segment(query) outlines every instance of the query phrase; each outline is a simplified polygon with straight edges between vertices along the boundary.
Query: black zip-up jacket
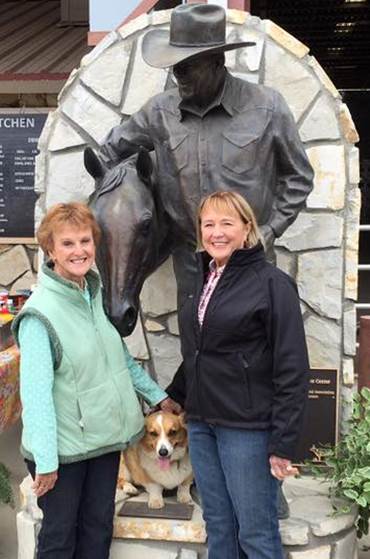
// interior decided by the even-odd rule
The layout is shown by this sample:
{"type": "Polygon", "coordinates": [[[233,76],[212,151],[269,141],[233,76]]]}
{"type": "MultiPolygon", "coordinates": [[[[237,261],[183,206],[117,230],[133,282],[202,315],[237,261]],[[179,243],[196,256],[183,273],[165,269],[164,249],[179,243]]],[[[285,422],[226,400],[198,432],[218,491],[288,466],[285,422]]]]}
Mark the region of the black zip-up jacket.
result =
{"type": "Polygon", "coordinates": [[[295,282],[286,274],[266,261],[263,249],[260,244],[253,248],[235,251],[230,258],[207,306],[202,329],[198,321],[198,305],[210,257],[204,253],[198,254],[199,278],[194,294],[189,296],[179,311],[183,361],[167,391],[172,398],[184,406],[188,418],[231,427],[253,429],[271,430],[269,453],[280,457],[292,459],[301,426],[308,385],[308,360],[303,323],[295,282]]]}

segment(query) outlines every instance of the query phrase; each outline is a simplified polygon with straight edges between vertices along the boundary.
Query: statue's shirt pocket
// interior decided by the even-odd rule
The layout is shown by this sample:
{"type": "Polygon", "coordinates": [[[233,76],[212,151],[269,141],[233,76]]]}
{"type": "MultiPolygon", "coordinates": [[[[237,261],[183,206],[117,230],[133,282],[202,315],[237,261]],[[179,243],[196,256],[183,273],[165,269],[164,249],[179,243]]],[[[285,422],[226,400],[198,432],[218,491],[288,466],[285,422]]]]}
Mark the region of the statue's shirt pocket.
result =
{"type": "Polygon", "coordinates": [[[166,151],[167,165],[169,172],[176,175],[188,164],[189,156],[189,142],[188,133],[180,133],[182,134],[171,135],[165,143],[166,151]]]}
{"type": "Polygon", "coordinates": [[[253,168],[256,158],[257,147],[261,136],[255,133],[249,134],[244,132],[228,131],[224,131],[222,135],[222,166],[232,172],[238,174],[242,174],[253,168]]]}

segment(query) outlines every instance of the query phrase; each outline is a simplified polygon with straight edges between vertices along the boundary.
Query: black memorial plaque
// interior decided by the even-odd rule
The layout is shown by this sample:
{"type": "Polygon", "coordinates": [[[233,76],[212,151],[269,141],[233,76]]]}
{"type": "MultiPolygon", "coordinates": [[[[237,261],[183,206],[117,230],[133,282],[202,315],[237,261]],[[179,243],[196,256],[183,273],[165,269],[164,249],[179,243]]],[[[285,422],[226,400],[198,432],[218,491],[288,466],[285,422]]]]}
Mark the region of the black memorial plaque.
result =
{"type": "Polygon", "coordinates": [[[35,157],[38,153],[37,146],[38,140],[47,117],[47,113],[36,113],[31,111],[26,113],[14,112],[0,112],[0,241],[9,241],[13,238],[22,239],[32,239],[34,235],[34,210],[37,197],[34,190],[35,166],[35,157]]]}
{"type": "Polygon", "coordinates": [[[151,509],[148,507],[147,502],[131,500],[127,500],[123,505],[118,513],[118,516],[140,517],[145,518],[159,518],[168,519],[187,520],[191,520],[193,513],[194,505],[188,504],[182,504],[177,502],[165,503],[164,507],[160,509],[151,509]]]}
{"type": "Polygon", "coordinates": [[[320,462],[320,454],[319,447],[325,445],[335,445],[337,441],[338,397],[338,371],[335,369],[310,369],[309,392],[305,413],[305,417],[296,454],[295,462],[302,463],[306,460],[312,460],[320,462]]]}

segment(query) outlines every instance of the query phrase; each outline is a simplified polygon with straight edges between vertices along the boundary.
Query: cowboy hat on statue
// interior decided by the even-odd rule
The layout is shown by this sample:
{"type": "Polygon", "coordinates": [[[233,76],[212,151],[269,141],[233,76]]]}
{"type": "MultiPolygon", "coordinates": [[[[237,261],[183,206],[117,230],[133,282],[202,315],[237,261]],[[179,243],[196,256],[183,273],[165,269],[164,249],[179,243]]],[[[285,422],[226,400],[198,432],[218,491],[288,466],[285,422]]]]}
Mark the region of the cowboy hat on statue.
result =
{"type": "Polygon", "coordinates": [[[172,11],[170,27],[170,31],[162,30],[152,30],[145,35],[142,46],[142,54],[144,59],[149,65],[160,68],[165,68],[173,66],[186,59],[203,54],[211,54],[254,45],[254,42],[226,42],[226,18],[224,9],[220,6],[209,4],[187,4],[178,6],[172,11]]]}

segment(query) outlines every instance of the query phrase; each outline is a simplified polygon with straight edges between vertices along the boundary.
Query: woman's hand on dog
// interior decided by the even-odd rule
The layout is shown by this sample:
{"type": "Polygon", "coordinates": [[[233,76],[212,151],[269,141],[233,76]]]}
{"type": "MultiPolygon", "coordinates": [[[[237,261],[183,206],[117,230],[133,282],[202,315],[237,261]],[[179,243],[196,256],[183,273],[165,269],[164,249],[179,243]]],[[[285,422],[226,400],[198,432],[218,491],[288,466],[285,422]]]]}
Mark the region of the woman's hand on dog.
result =
{"type": "Polygon", "coordinates": [[[34,482],[32,487],[36,496],[40,497],[45,494],[53,488],[57,480],[58,474],[57,470],[51,473],[43,474],[36,474],[34,482]]]}
{"type": "Polygon", "coordinates": [[[290,460],[271,455],[269,459],[270,463],[270,470],[272,475],[280,481],[283,481],[286,477],[290,476],[299,475],[299,470],[295,467],[293,467],[290,460]]]}
{"type": "Polygon", "coordinates": [[[176,415],[180,415],[183,411],[181,405],[176,402],[169,397],[167,397],[158,404],[160,409],[161,410],[165,412],[172,413],[176,415]]]}

